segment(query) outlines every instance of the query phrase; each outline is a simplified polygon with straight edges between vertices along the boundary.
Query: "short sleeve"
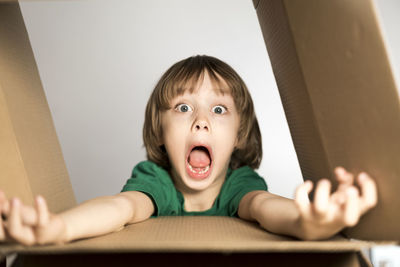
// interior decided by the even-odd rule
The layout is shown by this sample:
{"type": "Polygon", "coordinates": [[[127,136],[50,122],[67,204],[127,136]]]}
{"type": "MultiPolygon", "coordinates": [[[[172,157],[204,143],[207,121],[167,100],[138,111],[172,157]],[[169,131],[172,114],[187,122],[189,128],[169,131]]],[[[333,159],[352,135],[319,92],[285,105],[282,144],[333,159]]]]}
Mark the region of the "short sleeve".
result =
{"type": "Polygon", "coordinates": [[[231,172],[231,174],[227,177],[226,184],[224,187],[224,192],[221,192],[221,201],[227,202],[228,210],[228,215],[232,217],[238,217],[237,213],[239,205],[241,200],[247,193],[258,190],[262,190],[267,191],[268,189],[267,185],[264,179],[260,176],[252,169],[248,166],[244,166],[231,172]]]}
{"type": "Polygon", "coordinates": [[[135,166],[132,172],[131,178],[128,179],[121,192],[130,191],[138,191],[144,193],[151,198],[155,207],[155,212],[152,216],[169,216],[178,214],[180,207],[175,187],[167,171],[151,161],[143,161],[135,166]]]}

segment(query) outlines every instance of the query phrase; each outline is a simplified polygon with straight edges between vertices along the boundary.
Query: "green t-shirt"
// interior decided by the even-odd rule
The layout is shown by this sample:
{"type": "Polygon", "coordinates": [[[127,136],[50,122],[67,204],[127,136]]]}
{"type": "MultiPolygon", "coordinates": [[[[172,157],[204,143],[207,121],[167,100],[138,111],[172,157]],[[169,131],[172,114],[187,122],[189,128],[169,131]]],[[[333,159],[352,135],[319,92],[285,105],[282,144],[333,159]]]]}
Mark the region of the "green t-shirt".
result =
{"type": "Polygon", "coordinates": [[[139,191],[144,193],[150,197],[153,202],[155,209],[153,216],[183,216],[192,215],[203,216],[207,215],[212,216],[225,216],[238,217],[237,212],[239,204],[243,196],[249,192],[257,190],[263,190],[267,191],[267,186],[263,178],[258,175],[254,170],[247,166],[242,167],[235,170],[228,169],[227,176],[219,194],[214,202],[212,207],[205,211],[198,211],[188,212],[184,210],[184,199],[182,193],[177,190],[169,174],[165,169],[150,161],[143,161],[136,165],[132,172],[131,178],[127,180],[127,182],[121,191],[139,191]]]}

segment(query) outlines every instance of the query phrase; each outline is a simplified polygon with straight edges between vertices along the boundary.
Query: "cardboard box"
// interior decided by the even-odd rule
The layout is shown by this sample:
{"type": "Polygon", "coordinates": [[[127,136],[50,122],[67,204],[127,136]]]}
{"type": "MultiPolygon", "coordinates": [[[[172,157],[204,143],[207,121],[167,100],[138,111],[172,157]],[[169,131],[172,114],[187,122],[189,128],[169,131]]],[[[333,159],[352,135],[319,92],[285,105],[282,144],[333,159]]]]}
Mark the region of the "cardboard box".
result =
{"type": "Polygon", "coordinates": [[[339,0],[321,1],[317,0],[254,1],[255,5],[274,73],[304,179],[316,181],[324,176],[335,182],[332,170],[337,166],[343,166],[356,174],[365,170],[377,180],[379,197],[378,206],[363,217],[358,225],[345,232],[348,237],[369,240],[400,240],[399,220],[400,200],[397,191],[400,187],[400,107],[399,98],[386,51],[373,0],[357,0],[353,1],[339,0]]]}
{"type": "MultiPolygon", "coordinates": [[[[268,265],[291,266],[368,266],[359,251],[382,242],[392,244],[400,239],[399,219],[400,201],[396,194],[400,186],[400,142],[400,119],[399,100],[373,5],[372,0],[333,0],[327,1],[313,0],[302,1],[253,0],[261,26],[304,177],[316,181],[322,177],[333,178],[332,168],[340,164],[354,172],[365,170],[374,176],[378,184],[379,205],[362,219],[360,224],[326,241],[299,241],[292,238],[268,233],[256,224],[225,217],[163,217],[128,226],[118,232],[94,238],[77,241],[61,246],[24,247],[19,245],[0,244],[0,261],[12,253],[19,253],[19,264],[26,266],[85,266],[89,264],[108,265],[126,265],[128,261],[138,265],[164,264],[178,266],[199,265],[259,265],[261,261],[268,265]]],[[[26,203],[33,203],[33,195],[43,194],[49,201],[51,211],[58,212],[76,205],[64,162],[18,3],[0,3],[0,186],[8,196],[19,196],[26,203]]]]}

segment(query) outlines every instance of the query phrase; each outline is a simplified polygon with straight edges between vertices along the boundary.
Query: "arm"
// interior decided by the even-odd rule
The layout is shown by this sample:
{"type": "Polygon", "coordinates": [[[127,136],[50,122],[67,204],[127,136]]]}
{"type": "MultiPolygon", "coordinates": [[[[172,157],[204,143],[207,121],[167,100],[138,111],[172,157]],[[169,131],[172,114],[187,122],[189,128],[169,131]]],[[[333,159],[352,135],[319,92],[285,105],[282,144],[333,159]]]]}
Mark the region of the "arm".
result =
{"type": "Polygon", "coordinates": [[[1,222],[0,240],[10,239],[26,245],[56,243],[62,243],[71,241],[76,239],[96,236],[120,230],[124,225],[137,222],[142,221],[150,217],[154,210],[153,204],[149,197],[140,192],[132,191],[120,193],[114,196],[108,196],[96,198],[85,202],[67,211],[57,214],[52,214],[48,211],[46,201],[41,197],[37,197],[35,208],[22,205],[18,199],[13,199],[10,204],[4,197],[4,193],[0,198],[0,206],[2,213],[7,217],[7,221],[1,222]]]}
{"type": "Polygon", "coordinates": [[[376,185],[372,178],[365,174],[358,175],[358,183],[361,189],[361,195],[356,187],[353,185],[354,179],[353,175],[342,168],[336,168],[335,170],[339,184],[338,189],[330,195],[331,185],[327,179],[322,179],[318,184],[315,191],[314,203],[310,203],[308,196],[312,189],[312,182],[308,181],[298,187],[296,191],[295,200],[285,198],[263,191],[254,191],[249,193],[244,196],[240,203],[238,213],[241,218],[259,222],[261,226],[267,230],[275,233],[293,236],[305,240],[309,240],[326,239],[340,231],[345,227],[354,226],[359,220],[360,216],[376,205],[377,201],[376,185]]]}
{"type": "Polygon", "coordinates": [[[135,191],[131,191],[121,193],[115,196],[108,196],[96,198],[85,202],[78,206],[72,209],[59,214],[66,226],[66,241],[76,240],[74,239],[96,236],[120,230],[124,225],[139,222],[148,219],[154,211],[153,203],[148,196],[143,193],[135,191]]]}

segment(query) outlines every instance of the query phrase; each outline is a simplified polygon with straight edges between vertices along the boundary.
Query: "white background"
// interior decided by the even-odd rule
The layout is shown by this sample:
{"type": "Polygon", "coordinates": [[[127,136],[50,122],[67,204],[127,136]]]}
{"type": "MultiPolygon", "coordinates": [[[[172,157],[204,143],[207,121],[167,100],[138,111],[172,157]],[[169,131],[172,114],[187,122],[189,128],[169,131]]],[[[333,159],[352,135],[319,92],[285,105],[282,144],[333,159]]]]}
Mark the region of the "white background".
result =
{"type": "MultiPolygon", "coordinates": [[[[295,187],[302,182],[302,178],[279,97],[256,14],[251,0],[177,0],[93,1],[37,1],[20,3],[45,92],[49,103],[73,187],[78,202],[101,195],[109,195],[118,193],[128,178],[134,165],[145,158],[145,151],[142,145],[142,127],[146,102],[155,84],[165,70],[179,60],[197,54],[205,54],[217,57],[227,62],[242,76],[252,94],[263,137],[264,156],[259,172],[266,180],[271,192],[292,198],[295,187]]],[[[396,70],[400,62],[400,38],[398,33],[400,2],[395,0],[381,0],[377,2],[382,16],[396,70]]]]}
{"type": "Polygon", "coordinates": [[[227,62],[241,75],[251,91],[263,136],[264,157],[259,172],[266,179],[271,191],[291,197],[296,186],[302,182],[299,168],[265,47],[255,10],[251,1],[192,1],[182,0],[154,1],[144,0],[140,1],[63,1],[22,2],[21,7],[46,95],[49,103],[71,180],[78,202],[98,196],[118,193],[128,178],[134,165],[145,158],[142,138],[145,104],[158,79],[174,62],[198,54],[205,54],[217,57],[227,62]]]}

